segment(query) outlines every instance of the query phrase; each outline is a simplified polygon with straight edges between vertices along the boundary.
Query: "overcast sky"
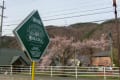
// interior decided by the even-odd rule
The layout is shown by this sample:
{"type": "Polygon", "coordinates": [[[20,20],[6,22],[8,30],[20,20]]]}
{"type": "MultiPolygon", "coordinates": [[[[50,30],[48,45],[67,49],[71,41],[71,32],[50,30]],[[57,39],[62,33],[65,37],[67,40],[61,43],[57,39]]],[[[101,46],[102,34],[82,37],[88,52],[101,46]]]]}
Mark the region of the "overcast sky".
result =
{"type": "MultiPolygon", "coordinates": [[[[6,9],[4,11],[4,16],[8,17],[6,18],[4,18],[3,29],[4,36],[5,35],[11,35],[13,29],[28,15],[31,11],[35,9],[38,10],[41,17],[45,26],[48,25],[57,25],[59,26],[64,25],[66,26],[74,23],[83,22],[89,22],[103,20],[114,18],[114,15],[113,10],[114,12],[112,5],[112,0],[5,0],[5,5],[6,9]],[[53,20],[54,19],[56,20],[53,20]],[[16,25],[13,25],[14,24],[16,25]]],[[[117,0],[118,6],[118,17],[120,13],[120,0],[117,0]]],[[[2,0],[0,1],[0,5],[2,5],[2,0]]]]}

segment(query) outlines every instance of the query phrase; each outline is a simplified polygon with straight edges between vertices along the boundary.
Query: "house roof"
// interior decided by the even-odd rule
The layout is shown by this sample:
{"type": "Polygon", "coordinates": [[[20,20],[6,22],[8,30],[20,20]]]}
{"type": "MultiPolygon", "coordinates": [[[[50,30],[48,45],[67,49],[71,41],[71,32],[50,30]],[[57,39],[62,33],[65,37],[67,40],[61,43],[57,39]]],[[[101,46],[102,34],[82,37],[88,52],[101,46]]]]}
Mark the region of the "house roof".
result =
{"type": "Polygon", "coordinates": [[[110,55],[110,51],[101,51],[103,52],[95,53],[91,56],[96,57],[109,57],[110,55]]]}
{"type": "Polygon", "coordinates": [[[25,53],[19,50],[7,48],[0,48],[0,65],[11,65],[17,60],[20,58],[21,58],[28,64],[30,64],[30,60],[26,57],[25,53]]]}
{"type": "Polygon", "coordinates": [[[20,56],[13,56],[12,60],[11,60],[10,64],[12,64],[17,60],[18,60],[20,56]]]}

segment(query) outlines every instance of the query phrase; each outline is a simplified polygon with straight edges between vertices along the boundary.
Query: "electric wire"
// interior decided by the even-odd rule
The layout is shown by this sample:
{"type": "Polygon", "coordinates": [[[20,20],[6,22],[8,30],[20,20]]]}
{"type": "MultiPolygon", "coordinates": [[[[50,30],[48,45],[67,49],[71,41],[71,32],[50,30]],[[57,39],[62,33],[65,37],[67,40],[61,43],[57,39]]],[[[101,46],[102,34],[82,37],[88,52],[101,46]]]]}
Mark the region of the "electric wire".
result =
{"type": "MultiPolygon", "coordinates": [[[[87,5],[95,6],[98,5],[103,5],[103,3],[100,3],[99,0],[97,1],[95,1],[94,4],[91,5],[90,2],[91,4],[91,0],[89,3],[88,1],[84,3],[80,3],[79,2],[80,6],[85,7],[91,7],[87,5]],[[100,4],[95,3],[98,2],[100,4]],[[86,5],[88,6],[85,6],[86,5]]],[[[65,12],[74,10],[78,10],[82,8],[80,8],[76,7],[78,8],[73,8],[69,9],[59,10],[60,11],[56,10],[52,11],[52,14],[53,13],[65,12]]],[[[49,12],[45,12],[44,14],[48,14],[46,15],[51,14],[51,11],[47,11],[49,12]]],[[[103,1],[102,0],[102,2],[103,2],[103,1]]],[[[105,4],[105,6],[106,6],[106,5],[105,4]]],[[[111,5],[111,7],[112,7],[112,6],[111,5]]]]}
{"type": "MultiPolygon", "coordinates": [[[[98,12],[86,14],[79,15],[69,16],[62,17],[56,18],[47,19],[43,19],[43,21],[48,22],[49,21],[58,20],[70,18],[81,17],[86,16],[99,14],[103,14],[112,12],[114,11],[106,11],[102,12],[98,12]]],[[[17,24],[7,24],[5,25],[2,26],[8,26],[19,25],[17,24]]],[[[120,11],[119,9],[118,11],[120,11]]]]}
{"type": "Polygon", "coordinates": [[[64,15],[68,15],[77,13],[82,12],[82,13],[85,12],[98,11],[99,10],[110,9],[112,7],[101,7],[103,8],[92,9],[80,11],[68,12],[70,13],[59,14],[48,16],[42,17],[44,18],[48,17],[46,18],[51,17],[60,16],[64,15]]]}
{"type": "MultiPolygon", "coordinates": [[[[71,18],[80,17],[92,15],[101,14],[110,13],[114,11],[105,11],[103,12],[98,12],[86,14],[77,15],[71,16],[60,17],[58,18],[44,19],[43,21],[50,21],[63,19],[71,18]]],[[[119,9],[118,11],[120,11],[119,9]]]]}
{"type": "MultiPolygon", "coordinates": [[[[110,19],[106,19],[96,20],[84,22],[85,23],[90,23],[101,22],[110,20],[114,20],[111,18],[110,19]]],[[[4,31],[7,30],[14,30],[10,28],[11,29],[4,29],[4,31]]],[[[17,25],[19,24],[15,24],[13,25],[17,25]]],[[[11,26],[14,24],[10,25],[11,26]]]]}

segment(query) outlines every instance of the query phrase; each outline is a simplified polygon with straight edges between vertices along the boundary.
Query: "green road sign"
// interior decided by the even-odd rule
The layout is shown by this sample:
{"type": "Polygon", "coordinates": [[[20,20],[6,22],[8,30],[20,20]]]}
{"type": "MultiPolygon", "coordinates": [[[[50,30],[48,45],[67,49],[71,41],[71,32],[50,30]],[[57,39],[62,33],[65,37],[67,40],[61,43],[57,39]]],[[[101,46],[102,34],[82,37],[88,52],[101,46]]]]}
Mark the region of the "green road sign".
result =
{"type": "Polygon", "coordinates": [[[35,10],[33,11],[24,19],[20,25],[18,25],[18,27],[13,31],[15,35],[18,39],[22,47],[27,53],[29,57],[32,61],[39,61],[40,58],[44,52],[49,43],[49,41],[50,41],[45,29],[42,22],[40,17],[38,11],[35,10]]]}

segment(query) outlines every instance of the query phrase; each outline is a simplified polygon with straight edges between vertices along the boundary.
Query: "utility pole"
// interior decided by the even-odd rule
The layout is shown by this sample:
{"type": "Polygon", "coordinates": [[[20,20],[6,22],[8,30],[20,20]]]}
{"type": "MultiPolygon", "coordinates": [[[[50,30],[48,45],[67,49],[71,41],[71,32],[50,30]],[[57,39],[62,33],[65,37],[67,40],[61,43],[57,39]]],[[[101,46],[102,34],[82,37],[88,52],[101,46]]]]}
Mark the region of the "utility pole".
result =
{"type": "Polygon", "coordinates": [[[110,45],[110,49],[111,61],[111,67],[115,67],[112,65],[114,64],[113,59],[113,55],[112,46],[113,42],[112,37],[112,33],[110,31],[109,35],[110,45]]]}
{"type": "Polygon", "coordinates": [[[1,7],[0,5],[0,7],[2,10],[2,12],[0,16],[1,16],[1,20],[0,29],[0,38],[2,35],[2,29],[3,23],[3,19],[4,15],[3,17],[5,7],[4,6],[4,2],[6,1],[3,0],[2,5],[1,7]]]}
{"type": "Polygon", "coordinates": [[[119,35],[120,37],[120,33],[119,30],[120,32],[119,27],[118,18],[117,11],[117,7],[116,0],[113,0],[113,4],[115,17],[115,22],[117,35],[117,43],[118,47],[117,45],[118,49],[118,60],[119,72],[119,80],[120,80],[120,42],[119,39],[120,41],[119,35]]]}

